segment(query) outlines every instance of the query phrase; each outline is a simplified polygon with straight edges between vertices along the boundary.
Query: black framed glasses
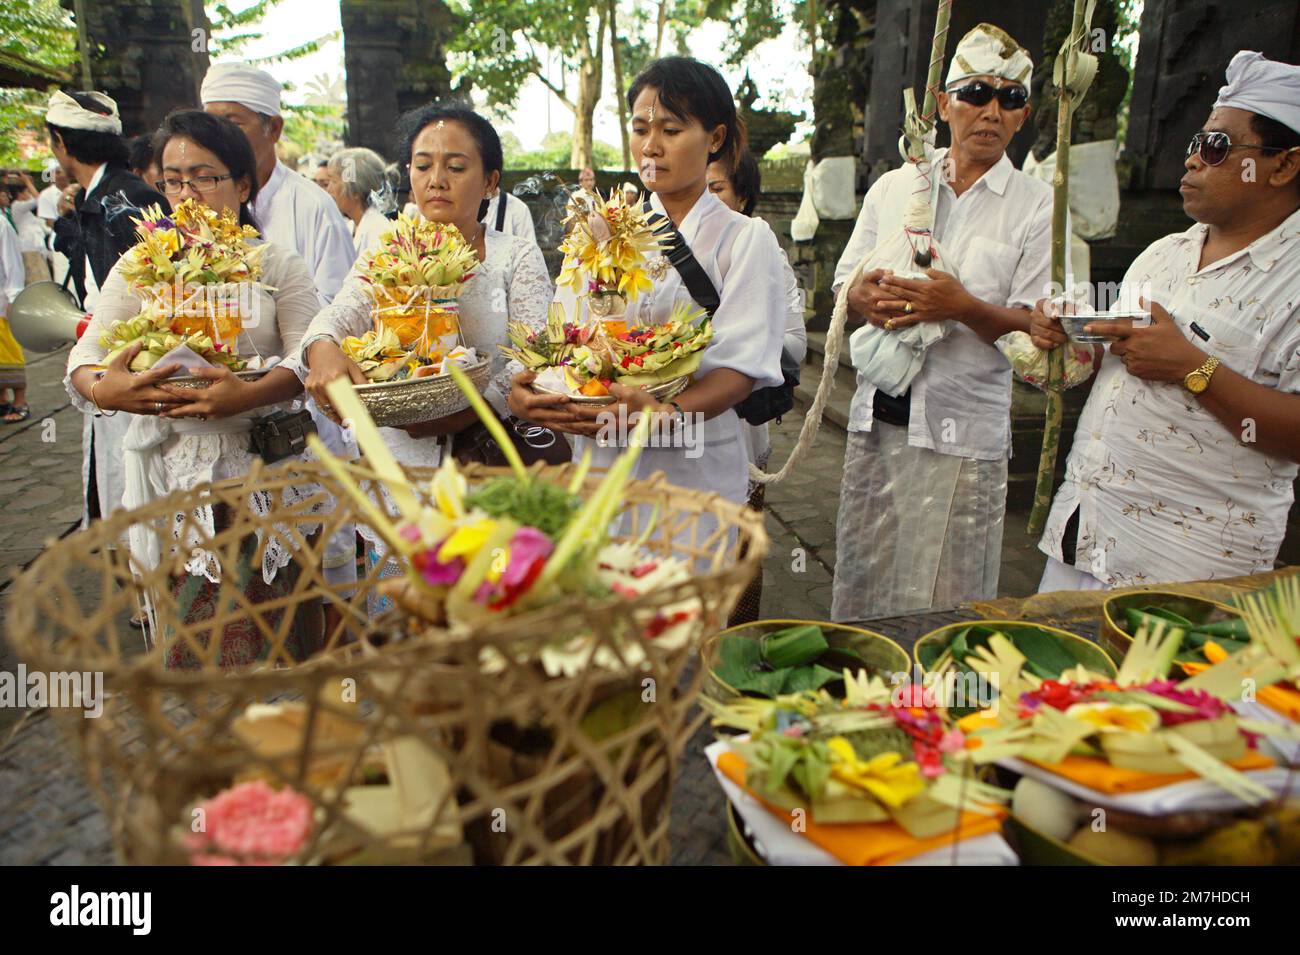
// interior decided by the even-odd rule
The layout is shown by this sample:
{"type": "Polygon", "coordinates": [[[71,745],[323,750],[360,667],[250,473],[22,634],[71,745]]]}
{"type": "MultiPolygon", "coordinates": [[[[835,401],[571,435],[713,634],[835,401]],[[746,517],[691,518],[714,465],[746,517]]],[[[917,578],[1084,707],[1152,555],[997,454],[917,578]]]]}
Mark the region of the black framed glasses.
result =
{"type": "Polygon", "coordinates": [[[186,186],[192,187],[195,192],[202,194],[209,193],[216,189],[220,182],[234,178],[231,173],[219,176],[197,176],[190,179],[168,178],[155,181],[156,188],[161,192],[167,195],[180,195],[186,186]]]}
{"type": "Polygon", "coordinates": [[[979,107],[986,105],[996,96],[1000,107],[1005,110],[1016,110],[1024,108],[1028,104],[1029,93],[1023,85],[1018,84],[1001,87],[996,87],[982,81],[976,81],[966,85],[948,90],[949,94],[962,102],[979,107]]]}
{"type": "Polygon", "coordinates": [[[1185,158],[1197,153],[1202,162],[1210,166],[1217,166],[1226,160],[1231,150],[1240,148],[1255,149],[1267,152],[1286,151],[1285,147],[1275,147],[1258,144],[1233,144],[1228,134],[1221,131],[1199,131],[1192,136],[1185,154],[1185,158]]]}

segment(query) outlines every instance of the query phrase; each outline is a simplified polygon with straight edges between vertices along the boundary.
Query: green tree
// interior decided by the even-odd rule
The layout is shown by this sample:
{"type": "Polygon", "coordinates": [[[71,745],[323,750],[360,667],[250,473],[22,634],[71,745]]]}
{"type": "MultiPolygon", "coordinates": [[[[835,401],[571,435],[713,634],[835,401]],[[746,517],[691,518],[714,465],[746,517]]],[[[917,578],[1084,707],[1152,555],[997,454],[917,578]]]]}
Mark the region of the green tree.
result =
{"type": "MultiPolygon", "coordinates": [[[[56,75],[62,73],[74,75],[77,59],[76,30],[69,13],[61,8],[56,0],[6,0],[0,7],[0,53],[13,68],[33,73],[32,82],[39,83],[43,74],[56,75]]],[[[29,161],[23,147],[39,140],[43,126],[44,107],[48,97],[48,89],[32,88],[0,88],[0,125],[7,133],[0,138],[0,165],[21,165],[29,161]]],[[[58,87],[59,83],[51,81],[48,88],[58,87]]]]}
{"type": "MultiPolygon", "coordinates": [[[[266,34],[259,29],[261,22],[273,7],[277,6],[283,0],[259,0],[249,6],[235,11],[228,3],[213,3],[204,5],[212,29],[210,53],[213,58],[232,58],[240,56],[248,43],[265,38],[266,34]]],[[[248,58],[250,63],[271,64],[300,58],[318,51],[325,44],[340,37],[340,31],[332,31],[307,42],[264,57],[248,58]]]]}

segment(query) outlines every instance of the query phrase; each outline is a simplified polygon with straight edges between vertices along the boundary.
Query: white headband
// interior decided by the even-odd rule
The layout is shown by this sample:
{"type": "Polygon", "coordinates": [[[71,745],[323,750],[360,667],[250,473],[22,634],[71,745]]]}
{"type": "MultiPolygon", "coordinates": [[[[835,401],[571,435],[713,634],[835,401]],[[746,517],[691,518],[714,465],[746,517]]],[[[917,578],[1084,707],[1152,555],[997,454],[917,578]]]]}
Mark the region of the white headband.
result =
{"type": "Polygon", "coordinates": [[[113,99],[103,93],[91,92],[84,94],[109,109],[110,113],[106,115],[85,108],[72,97],[61,91],[55,91],[50,97],[45,118],[46,122],[52,125],[64,128],[121,135],[122,127],[117,105],[113,99]]]}
{"type": "Polygon", "coordinates": [[[217,102],[234,102],[260,114],[272,116],[281,116],[281,85],[268,73],[244,62],[217,63],[209,68],[202,82],[200,98],[204,106],[217,102]]]}
{"type": "Polygon", "coordinates": [[[1233,58],[1226,71],[1227,85],[1221,87],[1214,107],[1234,107],[1270,118],[1300,133],[1300,66],[1271,61],[1254,51],[1239,51],[1233,58]]]}
{"type": "Polygon", "coordinates": [[[965,35],[957,46],[948,70],[945,86],[972,76],[985,75],[997,77],[1022,84],[1029,89],[1032,76],[1033,64],[1027,52],[1006,32],[988,23],[981,23],[965,35]]]}

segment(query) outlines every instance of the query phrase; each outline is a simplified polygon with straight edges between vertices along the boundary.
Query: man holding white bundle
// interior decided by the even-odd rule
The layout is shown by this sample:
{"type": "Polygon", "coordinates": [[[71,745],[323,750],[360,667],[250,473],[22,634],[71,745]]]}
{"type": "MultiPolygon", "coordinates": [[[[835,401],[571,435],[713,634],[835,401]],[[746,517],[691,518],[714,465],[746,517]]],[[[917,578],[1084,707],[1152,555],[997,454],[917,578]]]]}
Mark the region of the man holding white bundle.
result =
{"type": "Polygon", "coordinates": [[[906,255],[898,267],[919,274],[909,279],[881,267],[867,270],[848,291],[849,316],[871,323],[864,337],[893,335],[929,322],[920,356],[893,342],[854,340],[859,385],[852,402],[838,521],[832,618],[841,621],[947,605],[997,594],[1010,439],[1011,367],[995,343],[1006,333],[1029,330],[1030,310],[1050,284],[1051,187],[1015,169],[1004,150],[1027,119],[1032,61],[1013,39],[994,25],[980,24],[959,42],[938,101],[939,115],[950,127],[952,147],[933,152],[929,181],[913,164],[883,175],[870,189],[835,275],[836,292],[863,258],[904,236],[906,255]],[[919,263],[910,261],[918,237],[908,205],[918,188],[932,196],[933,224],[919,263]],[[866,350],[893,357],[883,363],[862,360],[866,350]]]}
{"type": "MultiPolygon", "coordinates": [[[[1300,456],[1300,123],[1300,68],[1242,50],[1233,59],[1214,109],[1188,146],[1181,189],[1184,209],[1197,225],[1157,241],[1138,256],[1125,276],[1116,310],[1150,312],[1150,321],[1099,320],[1084,327],[1111,340],[1080,420],[1066,470],[1039,546],[1049,557],[1039,590],[1081,590],[1244,575],[1271,570],[1285,533],[1300,456]]],[[[1064,343],[1066,333],[1040,302],[1030,334],[1041,349],[1064,343]]]]}
{"type": "Polygon", "coordinates": [[[307,264],[324,305],[329,303],[338,291],[357,256],[346,221],[329,195],[279,161],[275,149],[284,126],[281,114],[281,86],[270,74],[244,62],[216,63],[207,71],[200,90],[204,110],[232,121],[245,133],[256,156],[259,186],[252,214],[264,239],[301,255],[307,264]]]}

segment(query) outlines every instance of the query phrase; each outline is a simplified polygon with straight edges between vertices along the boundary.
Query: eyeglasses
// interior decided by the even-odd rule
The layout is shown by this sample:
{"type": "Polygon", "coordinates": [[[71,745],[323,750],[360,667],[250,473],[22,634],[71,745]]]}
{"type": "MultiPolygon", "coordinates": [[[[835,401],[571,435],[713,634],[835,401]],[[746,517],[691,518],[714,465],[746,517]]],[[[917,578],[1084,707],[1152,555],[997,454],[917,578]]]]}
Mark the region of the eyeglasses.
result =
{"type": "Polygon", "coordinates": [[[964,86],[949,90],[948,93],[963,102],[979,107],[986,105],[996,96],[1000,107],[1005,110],[1016,110],[1024,108],[1028,102],[1028,92],[1023,85],[1018,84],[998,88],[982,81],[975,81],[964,86]]]}
{"type": "Polygon", "coordinates": [[[168,195],[180,195],[186,186],[190,186],[199,194],[209,193],[216,189],[220,182],[234,178],[232,174],[217,176],[197,176],[187,180],[183,179],[169,178],[155,181],[155,185],[158,190],[168,195]]]}
{"type": "Polygon", "coordinates": [[[1202,161],[1208,166],[1216,166],[1224,162],[1232,149],[1242,148],[1255,149],[1267,152],[1290,151],[1283,147],[1275,147],[1256,144],[1234,144],[1227,133],[1219,131],[1206,132],[1200,131],[1192,136],[1186,151],[1185,159],[1197,153],[1202,161]]]}

